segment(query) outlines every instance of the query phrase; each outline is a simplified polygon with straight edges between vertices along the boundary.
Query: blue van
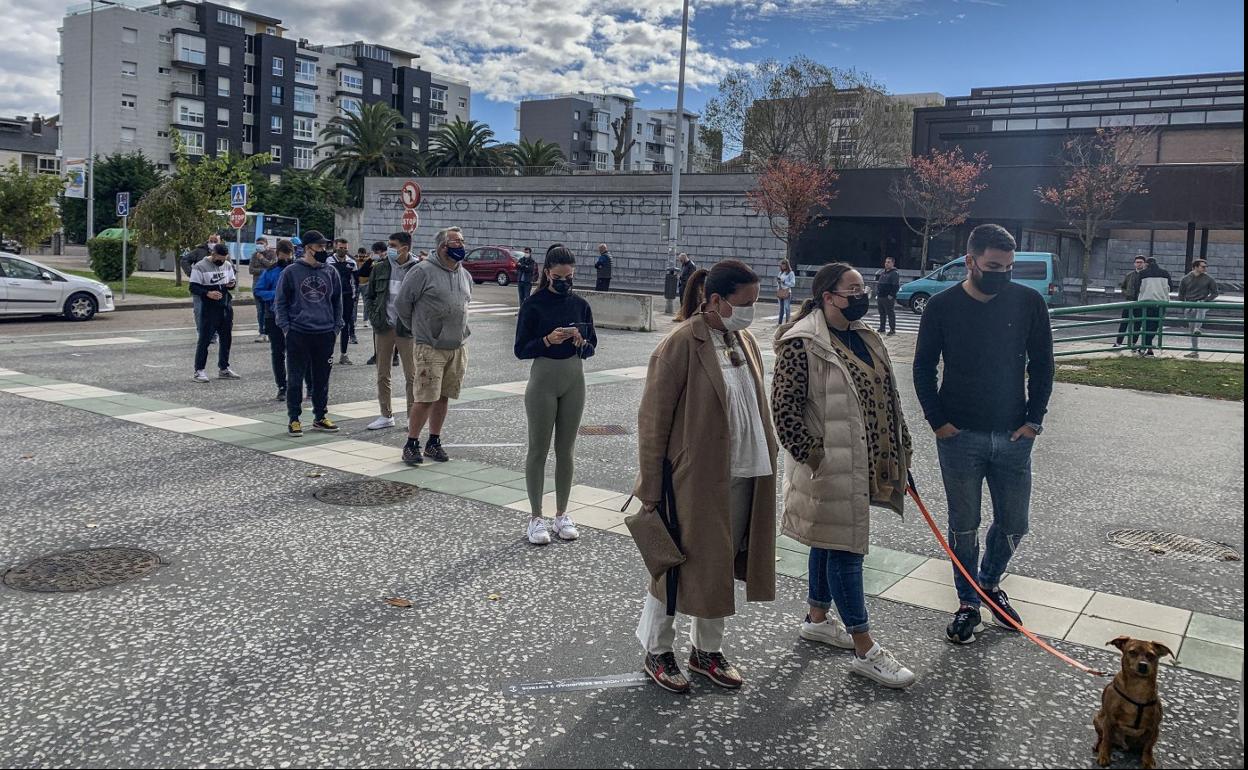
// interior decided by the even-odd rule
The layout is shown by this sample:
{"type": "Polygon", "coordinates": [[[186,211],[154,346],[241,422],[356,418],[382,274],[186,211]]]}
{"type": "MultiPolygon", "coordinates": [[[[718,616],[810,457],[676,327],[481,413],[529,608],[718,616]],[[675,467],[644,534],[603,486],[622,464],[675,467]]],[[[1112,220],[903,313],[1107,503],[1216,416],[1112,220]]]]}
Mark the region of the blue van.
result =
{"type": "MultiPolygon", "coordinates": [[[[1063,288],[1064,274],[1060,258],[1052,253],[1036,252],[1016,252],[1012,281],[1033,288],[1044,297],[1048,306],[1057,307],[1065,304],[1065,297],[1063,288]]],[[[920,315],[931,297],[963,281],[968,276],[964,256],[951,261],[925,276],[900,286],[897,302],[904,305],[920,315]]]]}

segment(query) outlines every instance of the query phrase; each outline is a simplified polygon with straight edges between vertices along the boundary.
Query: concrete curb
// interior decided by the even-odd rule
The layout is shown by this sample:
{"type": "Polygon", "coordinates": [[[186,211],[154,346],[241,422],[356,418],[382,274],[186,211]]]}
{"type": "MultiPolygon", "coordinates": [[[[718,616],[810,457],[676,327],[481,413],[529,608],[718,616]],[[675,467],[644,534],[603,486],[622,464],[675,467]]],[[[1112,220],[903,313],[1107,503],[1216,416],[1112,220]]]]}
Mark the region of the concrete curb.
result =
{"type": "MultiPolygon", "coordinates": [[[[114,312],[165,309],[193,308],[193,301],[189,300],[175,300],[163,302],[146,302],[121,304],[115,302],[114,312]]],[[[245,299],[236,299],[232,302],[232,306],[255,306],[254,298],[249,297],[245,299]]]]}

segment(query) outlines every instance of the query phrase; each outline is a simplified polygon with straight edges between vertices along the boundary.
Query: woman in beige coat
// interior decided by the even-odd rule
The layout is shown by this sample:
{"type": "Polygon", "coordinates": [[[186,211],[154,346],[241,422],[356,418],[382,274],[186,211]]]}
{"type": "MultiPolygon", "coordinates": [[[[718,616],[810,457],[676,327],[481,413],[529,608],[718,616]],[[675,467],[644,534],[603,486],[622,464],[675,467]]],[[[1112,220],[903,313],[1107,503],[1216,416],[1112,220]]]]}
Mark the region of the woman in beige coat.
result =
{"type": "Polygon", "coordinates": [[[777,330],[772,404],[778,439],[786,452],[783,533],[809,546],[809,612],[799,634],[805,639],[856,651],[850,670],[893,688],[909,687],[916,677],[872,638],[865,601],[862,564],[869,545],[870,505],[879,505],[901,513],[911,452],[910,441],[888,353],[880,336],[859,320],[870,306],[862,275],[845,263],[833,263],[822,268],[813,281],[813,298],[805,302],[796,321],[777,330]],[[827,614],[834,603],[841,621],[827,614]]]}
{"type": "MultiPolygon", "coordinates": [[[[690,669],[724,688],[738,688],[742,683],[740,672],[723,656],[722,643],[726,617],[735,614],[734,578],[745,581],[747,601],[772,601],[775,595],[775,460],[777,452],[764,385],[762,360],[757,342],[748,331],[761,283],[744,263],[729,259],[692,275],[685,292],[682,323],[653,351],[638,418],[640,465],[635,496],[651,511],[663,497],[665,461],[670,461],[681,549],[687,558],[678,570],[675,610],[692,617],[690,669]]],[[[645,649],[645,670],[660,687],[675,692],[687,692],[691,686],[674,658],[674,616],[668,614],[666,580],[652,581],[636,634],[645,649]]]]}

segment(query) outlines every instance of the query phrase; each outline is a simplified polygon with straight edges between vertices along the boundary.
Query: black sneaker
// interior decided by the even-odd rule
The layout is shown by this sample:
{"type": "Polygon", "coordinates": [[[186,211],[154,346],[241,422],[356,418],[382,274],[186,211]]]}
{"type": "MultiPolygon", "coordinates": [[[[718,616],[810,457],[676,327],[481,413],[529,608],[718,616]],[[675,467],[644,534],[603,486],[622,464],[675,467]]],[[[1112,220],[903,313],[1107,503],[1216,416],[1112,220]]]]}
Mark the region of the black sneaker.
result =
{"type": "Polygon", "coordinates": [[[956,644],[970,644],[976,640],[975,634],[983,632],[984,628],[979,608],[963,604],[956,613],[954,619],[946,629],[947,639],[956,644]]]}
{"type": "Polygon", "coordinates": [[[367,365],[371,366],[376,364],[376,355],[374,354],[367,359],[366,364],[367,365]]]}
{"type": "Polygon", "coordinates": [[[357,338],[355,334],[351,334],[349,338],[350,345],[351,344],[359,344],[357,338]]]}
{"type": "Polygon", "coordinates": [[[287,388],[279,388],[275,397],[275,401],[284,402],[287,397],[287,388]]]}
{"type": "Polygon", "coordinates": [[[404,446],[402,453],[402,461],[409,466],[414,466],[421,465],[423,461],[420,448],[418,444],[409,443],[404,446]]]}
{"type": "Polygon", "coordinates": [[[424,455],[438,462],[448,462],[449,458],[439,441],[431,441],[426,444],[424,451],[424,455]]]}
{"type": "Polygon", "coordinates": [[[1021,626],[1022,622],[1020,615],[1012,606],[1006,593],[999,588],[995,590],[984,589],[985,593],[991,598],[993,603],[988,606],[993,615],[997,625],[1006,630],[1013,631],[1017,630],[1016,626],[1010,623],[1005,616],[1009,617],[1016,623],[1021,626]],[[999,606],[1003,613],[996,610],[999,606]]]}
{"type": "Polygon", "coordinates": [[[689,680],[680,669],[672,652],[668,652],[660,655],[646,654],[643,670],[658,686],[670,692],[681,694],[689,692],[691,686],[689,680]]]}

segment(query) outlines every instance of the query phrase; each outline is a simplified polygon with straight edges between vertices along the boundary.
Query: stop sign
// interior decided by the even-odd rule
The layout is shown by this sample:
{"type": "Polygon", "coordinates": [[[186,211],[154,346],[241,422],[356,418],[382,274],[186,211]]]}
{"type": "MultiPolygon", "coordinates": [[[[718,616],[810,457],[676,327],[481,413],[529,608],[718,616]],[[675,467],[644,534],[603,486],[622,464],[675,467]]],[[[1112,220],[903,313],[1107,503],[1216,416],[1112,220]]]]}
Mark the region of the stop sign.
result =
{"type": "Polygon", "coordinates": [[[237,229],[241,229],[246,223],[247,214],[246,210],[240,207],[236,207],[232,209],[229,218],[229,223],[232,228],[237,229]]]}
{"type": "Polygon", "coordinates": [[[415,210],[410,208],[405,210],[402,216],[401,223],[403,230],[410,234],[418,228],[419,224],[419,216],[415,210]]]}

